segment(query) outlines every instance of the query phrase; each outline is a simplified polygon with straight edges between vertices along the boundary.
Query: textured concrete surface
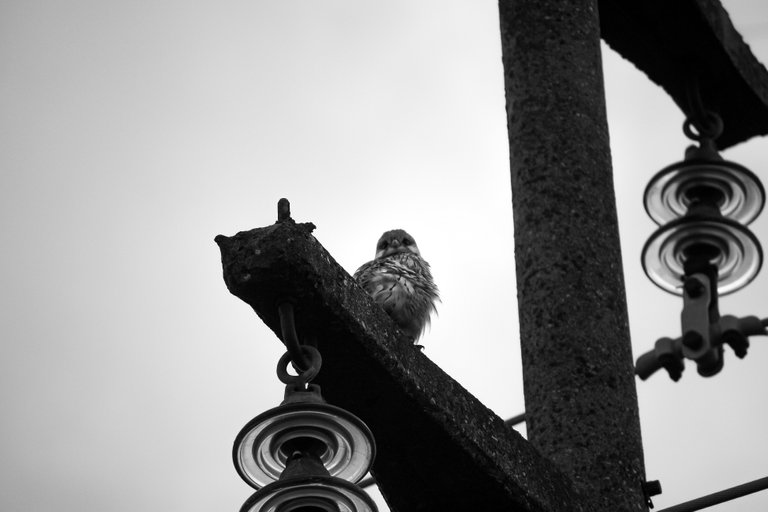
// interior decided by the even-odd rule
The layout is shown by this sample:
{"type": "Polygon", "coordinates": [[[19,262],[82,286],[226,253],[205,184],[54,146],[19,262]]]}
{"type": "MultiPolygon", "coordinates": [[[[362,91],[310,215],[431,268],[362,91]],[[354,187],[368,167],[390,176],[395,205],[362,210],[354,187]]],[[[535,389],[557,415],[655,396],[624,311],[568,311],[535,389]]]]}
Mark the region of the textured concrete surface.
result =
{"type": "Polygon", "coordinates": [[[287,298],[293,299],[299,337],[316,339],[324,363],[317,379],[328,402],[352,411],[367,423],[377,440],[377,458],[372,470],[393,512],[470,510],[481,511],[586,511],[581,497],[575,492],[571,480],[499,418],[409,343],[383,310],[348,275],[310,233],[306,226],[287,220],[274,225],[239,233],[232,237],[215,238],[221,249],[224,279],[230,291],[253,307],[261,319],[280,337],[277,301],[287,298]]]}
{"type": "Polygon", "coordinates": [[[529,0],[502,0],[500,6],[510,149],[519,313],[528,434],[531,443],[571,476],[591,502],[589,510],[610,512],[647,510],[643,492],[644,468],[608,140],[600,55],[597,1],[529,0]]]}
{"type": "Polygon", "coordinates": [[[716,0],[652,0],[619,2],[612,0],[599,0],[601,36],[609,46],[631,62],[670,95],[683,112],[690,113],[686,92],[690,79],[697,77],[705,107],[720,114],[724,122],[724,132],[717,142],[720,148],[726,148],[755,136],[768,134],[768,71],[755,57],[741,36],[735,29],[720,2],[716,0]]]}

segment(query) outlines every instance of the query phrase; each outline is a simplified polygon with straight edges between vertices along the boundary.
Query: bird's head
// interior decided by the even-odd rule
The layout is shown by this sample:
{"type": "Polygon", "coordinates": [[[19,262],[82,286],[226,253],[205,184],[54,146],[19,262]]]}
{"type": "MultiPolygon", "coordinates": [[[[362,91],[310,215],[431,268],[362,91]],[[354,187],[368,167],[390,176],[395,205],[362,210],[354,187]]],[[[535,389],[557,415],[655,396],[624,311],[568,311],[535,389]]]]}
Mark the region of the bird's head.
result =
{"type": "Polygon", "coordinates": [[[412,253],[418,256],[420,255],[419,250],[413,237],[401,229],[394,229],[386,232],[382,235],[377,243],[375,259],[381,259],[399,253],[412,253]]]}

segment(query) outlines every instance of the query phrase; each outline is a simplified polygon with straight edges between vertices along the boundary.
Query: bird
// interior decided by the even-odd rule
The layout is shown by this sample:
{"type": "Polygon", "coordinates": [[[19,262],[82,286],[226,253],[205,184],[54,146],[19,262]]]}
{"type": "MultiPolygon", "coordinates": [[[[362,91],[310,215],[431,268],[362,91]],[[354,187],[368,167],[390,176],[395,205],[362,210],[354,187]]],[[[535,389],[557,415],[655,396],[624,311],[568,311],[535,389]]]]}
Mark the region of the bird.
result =
{"type": "Polygon", "coordinates": [[[436,303],[440,301],[438,288],[434,283],[429,264],[422,258],[414,238],[402,229],[393,229],[385,232],[378,240],[374,259],[360,266],[354,274],[354,278],[362,287],[389,315],[403,332],[415,343],[423,334],[430,322],[431,315],[436,313],[436,303]]]}

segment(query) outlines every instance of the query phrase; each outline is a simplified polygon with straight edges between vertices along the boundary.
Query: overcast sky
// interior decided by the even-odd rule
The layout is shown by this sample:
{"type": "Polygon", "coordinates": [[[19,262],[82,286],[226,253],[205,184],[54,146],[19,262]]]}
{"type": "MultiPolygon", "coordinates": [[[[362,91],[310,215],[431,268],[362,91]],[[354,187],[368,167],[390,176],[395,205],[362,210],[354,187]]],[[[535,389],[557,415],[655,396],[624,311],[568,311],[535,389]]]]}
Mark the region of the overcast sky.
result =
{"type": "MultiPolygon", "coordinates": [[[[315,222],[317,238],[349,273],[373,256],[376,239],[385,230],[402,226],[415,236],[442,292],[441,314],[424,340],[425,354],[503,418],[524,411],[515,296],[511,200],[497,5],[495,1],[235,1],[91,1],[0,0],[0,220],[5,250],[0,253],[2,356],[0,360],[0,511],[236,511],[252,492],[231,466],[231,446],[237,432],[251,418],[280,402],[283,390],[273,371],[283,346],[248,307],[225,290],[215,236],[272,224],[280,197],[290,198],[295,220],[315,222]]],[[[756,338],[746,359],[738,361],[728,349],[724,371],[712,379],[699,378],[691,364],[677,384],[661,373],[638,385],[648,479],[660,479],[665,493],[654,500],[660,508],[767,475],[768,339],[756,338]]],[[[681,300],[656,288],[642,273],[639,251],[656,227],[642,208],[642,191],[653,173],[682,158],[687,142],[680,129],[684,118],[667,95],[627,62],[604,47],[607,101],[634,355],[650,350],[658,337],[678,335],[681,300]]],[[[762,0],[726,0],[724,4],[759,59],[768,62],[768,5],[762,0]]],[[[720,302],[723,314],[768,316],[768,270],[749,286],[720,302]]],[[[768,142],[758,137],[723,153],[766,179],[768,142]]],[[[768,491],[710,509],[743,512],[768,509],[768,491]]],[[[768,249],[768,212],[750,226],[768,249]]]]}

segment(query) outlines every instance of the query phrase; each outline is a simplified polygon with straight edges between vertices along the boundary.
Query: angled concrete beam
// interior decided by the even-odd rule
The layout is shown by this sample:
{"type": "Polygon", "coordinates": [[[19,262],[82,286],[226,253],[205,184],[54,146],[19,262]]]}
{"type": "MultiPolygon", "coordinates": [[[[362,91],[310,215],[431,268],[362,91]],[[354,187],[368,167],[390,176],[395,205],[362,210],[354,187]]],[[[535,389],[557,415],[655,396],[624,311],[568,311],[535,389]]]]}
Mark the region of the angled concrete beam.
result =
{"type": "Polygon", "coordinates": [[[352,411],[367,423],[377,440],[378,454],[372,471],[393,512],[468,510],[481,511],[588,511],[568,479],[521,436],[409,343],[383,310],[375,304],[310,233],[313,226],[297,224],[289,218],[274,225],[239,233],[232,237],[218,236],[226,285],[230,292],[250,305],[260,317],[280,338],[281,334],[276,302],[290,297],[294,305],[298,336],[315,339],[323,358],[323,367],[315,382],[319,383],[328,402],[352,411]]]}
{"type": "Polygon", "coordinates": [[[697,78],[705,107],[718,113],[724,121],[724,132],[717,142],[720,148],[726,148],[753,137],[768,134],[768,71],[755,57],[731,22],[727,13],[718,0],[632,0],[628,1],[600,0],[599,5],[601,36],[609,46],[631,62],[668,93],[683,112],[690,113],[686,90],[692,78],[697,78]]]}

